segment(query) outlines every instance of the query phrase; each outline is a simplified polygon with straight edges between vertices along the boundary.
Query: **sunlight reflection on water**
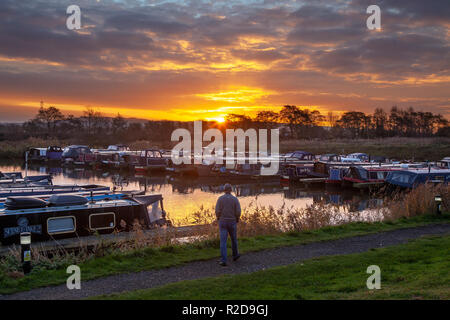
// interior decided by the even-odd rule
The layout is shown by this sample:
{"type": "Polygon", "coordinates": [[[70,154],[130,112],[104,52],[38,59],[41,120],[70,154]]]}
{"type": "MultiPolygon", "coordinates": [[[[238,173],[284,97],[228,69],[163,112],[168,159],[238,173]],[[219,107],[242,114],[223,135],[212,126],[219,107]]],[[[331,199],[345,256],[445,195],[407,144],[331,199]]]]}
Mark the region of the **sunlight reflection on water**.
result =
{"type": "MultiPolygon", "coordinates": [[[[110,186],[112,189],[115,185],[118,190],[137,190],[144,191],[148,194],[159,193],[164,196],[164,206],[170,218],[177,222],[184,220],[201,207],[212,209],[217,199],[222,193],[222,186],[225,181],[201,179],[171,177],[165,174],[159,174],[146,177],[106,172],[81,168],[67,168],[40,166],[33,166],[28,168],[28,175],[34,175],[52,173],[54,184],[96,184],[110,186]]],[[[330,190],[323,188],[308,189],[295,186],[284,186],[278,181],[266,183],[244,183],[234,184],[234,192],[238,197],[243,208],[251,206],[267,207],[271,206],[277,209],[281,207],[296,209],[304,208],[314,203],[324,202],[338,205],[344,215],[348,215],[354,212],[359,212],[358,216],[366,220],[378,219],[376,211],[366,209],[380,203],[378,199],[370,199],[368,195],[346,190],[330,190]]],[[[19,171],[25,171],[20,165],[0,165],[0,171],[6,172],[19,171]]]]}

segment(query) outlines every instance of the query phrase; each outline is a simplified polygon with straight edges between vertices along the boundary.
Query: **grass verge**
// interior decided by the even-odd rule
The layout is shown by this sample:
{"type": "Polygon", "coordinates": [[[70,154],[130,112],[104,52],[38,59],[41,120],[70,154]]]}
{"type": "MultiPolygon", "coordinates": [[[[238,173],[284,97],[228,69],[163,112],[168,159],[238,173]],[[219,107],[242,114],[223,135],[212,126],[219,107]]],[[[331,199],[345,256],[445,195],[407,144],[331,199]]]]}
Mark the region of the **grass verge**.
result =
{"type": "MultiPolygon", "coordinates": [[[[84,281],[109,275],[170,267],[193,261],[211,259],[219,256],[219,240],[207,240],[183,245],[173,245],[156,248],[149,247],[121,253],[117,252],[100,257],[94,257],[84,262],[79,264],[82,271],[82,277],[84,281]]],[[[397,229],[425,225],[435,223],[450,223],[450,214],[445,214],[441,216],[426,215],[409,218],[403,218],[392,221],[368,223],[360,222],[337,226],[327,227],[312,231],[292,232],[276,235],[270,235],[241,238],[239,244],[242,253],[292,245],[304,244],[316,241],[332,240],[341,238],[397,229]]],[[[65,283],[67,278],[66,269],[67,265],[63,263],[53,269],[35,268],[27,277],[22,277],[12,274],[5,269],[4,265],[0,265],[0,294],[8,294],[40,287],[65,283]]]]}
{"type": "Polygon", "coordinates": [[[320,258],[308,260],[303,262],[253,273],[179,282],[158,288],[136,291],[123,294],[98,297],[102,299],[205,299],[209,300],[230,299],[254,299],[258,300],[273,299],[293,300],[304,299],[450,299],[450,253],[448,249],[450,245],[450,236],[419,239],[406,244],[379,249],[375,249],[364,253],[320,258]],[[366,286],[367,279],[370,275],[366,273],[367,267],[373,265],[379,266],[381,271],[381,289],[375,290],[368,290],[366,286]]]}

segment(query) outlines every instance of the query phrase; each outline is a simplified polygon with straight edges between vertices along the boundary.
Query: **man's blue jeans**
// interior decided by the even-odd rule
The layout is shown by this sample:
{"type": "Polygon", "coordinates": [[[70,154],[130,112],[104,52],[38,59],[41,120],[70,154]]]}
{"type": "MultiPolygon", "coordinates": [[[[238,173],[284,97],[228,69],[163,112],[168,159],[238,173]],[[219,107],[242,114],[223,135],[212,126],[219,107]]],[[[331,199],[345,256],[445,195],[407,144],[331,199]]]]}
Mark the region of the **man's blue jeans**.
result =
{"type": "Polygon", "coordinates": [[[227,242],[228,234],[230,235],[232,246],[232,251],[233,257],[237,257],[239,255],[238,251],[237,234],[237,222],[232,220],[219,220],[220,240],[221,261],[226,263],[227,259],[227,242]]]}

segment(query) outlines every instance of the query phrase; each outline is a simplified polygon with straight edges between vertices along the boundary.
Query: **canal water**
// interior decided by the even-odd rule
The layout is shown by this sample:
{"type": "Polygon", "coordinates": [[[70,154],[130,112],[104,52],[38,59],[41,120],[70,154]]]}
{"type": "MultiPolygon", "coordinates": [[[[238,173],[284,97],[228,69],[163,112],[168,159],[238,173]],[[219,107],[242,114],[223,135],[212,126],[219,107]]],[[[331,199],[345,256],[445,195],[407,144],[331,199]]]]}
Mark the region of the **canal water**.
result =
{"type": "MultiPolygon", "coordinates": [[[[28,175],[52,174],[54,184],[96,184],[116,187],[117,191],[125,190],[129,191],[134,190],[144,191],[148,194],[162,194],[164,199],[164,205],[170,219],[179,224],[188,224],[193,213],[199,210],[202,206],[207,209],[213,209],[217,199],[223,192],[223,181],[202,178],[174,177],[163,173],[146,176],[127,175],[122,173],[82,168],[72,168],[50,167],[43,165],[28,165],[28,175]]],[[[381,205],[381,200],[372,197],[368,194],[350,190],[318,188],[308,188],[290,185],[284,185],[278,181],[262,182],[234,183],[234,194],[238,196],[243,208],[256,206],[265,207],[271,206],[275,209],[286,208],[300,209],[316,203],[324,203],[336,205],[344,214],[350,215],[358,213],[358,216],[365,216],[367,220],[378,219],[370,216],[372,209],[377,206],[381,205]]],[[[0,171],[7,172],[20,171],[25,172],[24,165],[19,163],[0,164],[0,171]]]]}

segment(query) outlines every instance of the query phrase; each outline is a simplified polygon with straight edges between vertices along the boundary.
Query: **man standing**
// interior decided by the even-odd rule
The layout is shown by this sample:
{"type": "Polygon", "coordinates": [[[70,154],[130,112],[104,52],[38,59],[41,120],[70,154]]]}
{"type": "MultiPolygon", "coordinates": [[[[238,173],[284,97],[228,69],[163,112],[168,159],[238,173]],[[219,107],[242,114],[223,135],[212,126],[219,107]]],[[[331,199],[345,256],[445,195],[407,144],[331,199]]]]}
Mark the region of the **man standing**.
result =
{"type": "Polygon", "coordinates": [[[232,187],[228,182],[224,187],[225,194],[220,197],[217,201],[215,209],[217,220],[219,221],[220,239],[220,245],[221,257],[220,266],[227,266],[227,239],[229,234],[231,239],[233,259],[235,262],[240,256],[238,251],[237,236],[237,224],[239,221],[241,214],[241,209],[239,201],[235,196],[231,195],[232,187]]]}

